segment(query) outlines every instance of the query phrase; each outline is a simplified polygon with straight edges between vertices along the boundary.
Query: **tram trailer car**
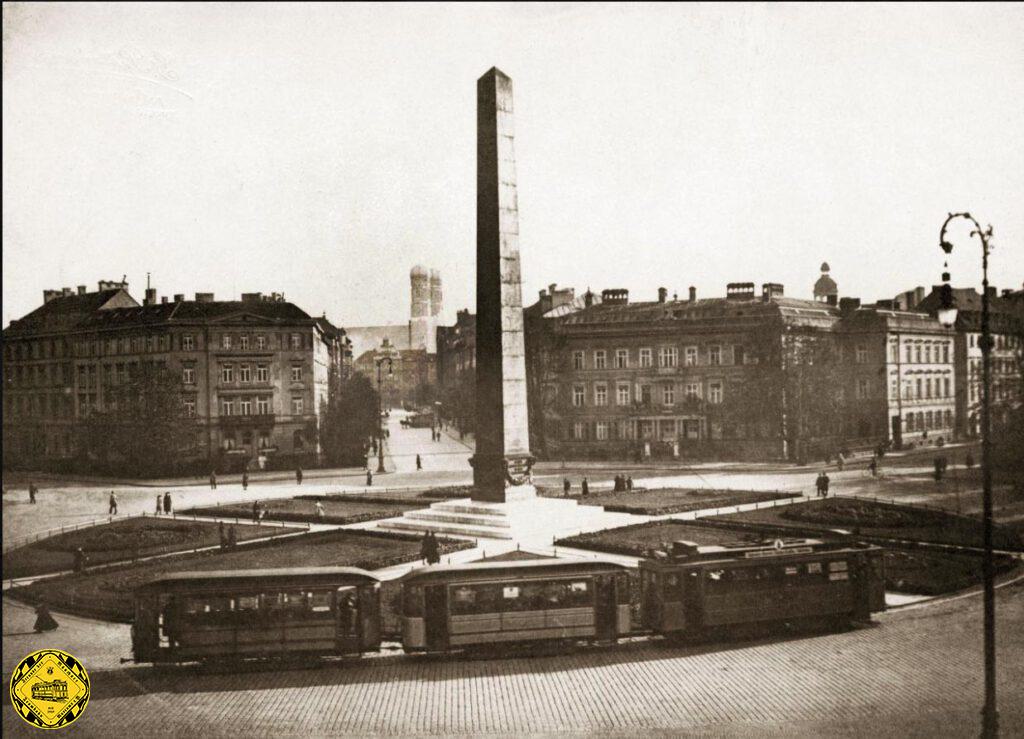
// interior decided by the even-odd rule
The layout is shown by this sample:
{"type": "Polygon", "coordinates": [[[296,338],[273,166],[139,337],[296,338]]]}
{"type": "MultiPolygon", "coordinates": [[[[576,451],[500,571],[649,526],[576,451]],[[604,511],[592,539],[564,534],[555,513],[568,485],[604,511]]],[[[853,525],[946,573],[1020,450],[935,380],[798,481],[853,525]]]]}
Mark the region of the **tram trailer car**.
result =
{"type": "Polygon", "coordinates": [[[318,567],[231,571],[182,572],[151,581],[135,589],[135,616],[132,628],[133,657],[136,662],[168,663],[297,655],[349,655],[380,650],[380,584],[378,578],[363,570],[343,567],[318,567]]]}
{"type": "Polygon", "coordinates": [[[779,540],[770,546],[732,547],[700,547],[689,542],[676,542],[667,556],[640,560],[642,618],[645,627],[655,633],[671,637],[702,638],[715,630],[774,623],[845,623],[869,620],[872,612],[884,610],[884,565],[882,548],[864,544],[828,543],[817,540],[784,541],[779,540]]]}
{"type": "Polygon", "coordinates": [[[428,567],[415,570],[402,577],[402,641],[405,652],[444,652],[477,648],[497,644],[568,641],[613,642],[631,631],[628,568],[617,563],[544,559],[428,567]]]}

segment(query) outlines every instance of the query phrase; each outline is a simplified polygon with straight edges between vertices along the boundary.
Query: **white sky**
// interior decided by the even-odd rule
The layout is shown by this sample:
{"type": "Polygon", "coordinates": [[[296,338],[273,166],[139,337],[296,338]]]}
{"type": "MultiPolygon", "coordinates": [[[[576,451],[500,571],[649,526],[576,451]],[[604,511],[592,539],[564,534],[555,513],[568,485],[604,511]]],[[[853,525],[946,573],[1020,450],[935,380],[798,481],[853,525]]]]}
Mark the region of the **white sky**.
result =
{"type": "MultiPolygon", "coordinates": [[[[524,304],[550,282],[585,288],[627,287],[635,300],[653,300],[660,284],[684,296],[690,284],[703,296],[723,295],[727,281],[784,282],[788,296],[808,297],[822,260],[829,262],[842,294],[873,300],[940,279],[938,230],[947,211],[968,209],[995,226],[992,284],[1020,289],[1024,272],[1024,4],[967,6],[569,5],[5,5],[3,12],[3,324],[40,305],[42,290],[128,276],[133,294],[141,300],[147,270],[161,293],[212,291],[225,300],[245,291],[281,291],[313,315],[323,310],[340,326],[404,321],[409,313],[408,269],[418,262],[443,271],[446,320],[475,301],[475,80],[494,64],[514,78],[524,304]]],[[[951,268],[957,286],[980,282],[980,248],[958,230],[951,268]]]]}

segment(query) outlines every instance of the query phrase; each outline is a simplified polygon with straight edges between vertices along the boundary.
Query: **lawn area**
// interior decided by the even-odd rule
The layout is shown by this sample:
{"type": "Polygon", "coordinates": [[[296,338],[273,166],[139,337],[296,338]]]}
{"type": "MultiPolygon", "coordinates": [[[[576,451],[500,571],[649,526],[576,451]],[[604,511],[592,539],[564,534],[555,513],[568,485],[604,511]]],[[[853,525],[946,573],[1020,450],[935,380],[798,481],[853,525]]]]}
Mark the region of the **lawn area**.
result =
{"type": "MultiPolygon", "coordinates": [[[[132,590],[140,584],[173,572],[323,566],[351,566],[370,570],[416,560],[420,558],[420,538],[414,535],[345,530],[310,533],[277,541],[262,542],[228,551],[214,551],[182,555],[76,575],[67,575],[8,590],[7,595],[32,603],[44,601],[54,609],[106,620],[128,622],[133,615],[132,590]]],[[[472,546],[472,542],[438,538],[442,555],[472,546]]]]}
{"type": "Polygon", "coordinates": [[[682,540],[689,541],[702,545],[732,545],[760,541],[763,537],[756,534],[669,519],[632,525],[583,534],[556,540],[555,545],[640,557],[647,550],[654,548],[660,549],[666,543],[682,540]]]}
{"type": "MultiPolygon", "coordinates": [[[[58,534],[6,552],[3,557],[3,575],[5,579],[37,575],[73,569],[75,550],[80,547],[88,557],[89,566],[146,556],[191,550],[220,544],[220,528],[217,523],[153,517],[134,517],[58,534]]],[[[299,532],[304,529],[272,526],[239,525],[235,527],[236,540],[240,542],[254,539],[299,532]]]]}
{"type": "MultiPolygon", "coordinates": [[[[851,498],[835,497],[778,507],[719,516],[716,521],[761,525],[769,527],[794,527],[822,533],[834,528],[859,531],[865,536],[935,543],[952,544],[980,547],[983,543],[982,523],[980,519],[939,511],[851,498]]],[[[997,548],[1021,550],[1021,536],[1015,531],[997,524],[994,528],[994,543],[997,548]]]]}
{"type": "Polygon", "coordinates": [[[733,506],[741,504],[788,499],[800,495],[793,492],[768,492],[733,490],[718,490],[675,488],[636,490],[626,492],[610,492],[591,495],[579,499],[580,504],[603,506],[607,511],[646,515],[662,515],[733,506]]]}
{"type": "MultiPolygon", "coordinates": [[[[343,525],[400,516],[406,511],[428,506],[430,502],[411,498],[407,501],[391,500],[377,500],[363,496],[328,497],[311,495],[287,499],[260,500],[260,505],[267,510],[266,519],[281,521],[336,524],[343,525]],[[324,518],[317,518],[316,504],[319,500],[324,509],[324,518]]],[[[252,521],[253,507],[252,503],[236,503],[226,505],[196,508],[185,512],[205,516],[229,517],[252,521]]]]}

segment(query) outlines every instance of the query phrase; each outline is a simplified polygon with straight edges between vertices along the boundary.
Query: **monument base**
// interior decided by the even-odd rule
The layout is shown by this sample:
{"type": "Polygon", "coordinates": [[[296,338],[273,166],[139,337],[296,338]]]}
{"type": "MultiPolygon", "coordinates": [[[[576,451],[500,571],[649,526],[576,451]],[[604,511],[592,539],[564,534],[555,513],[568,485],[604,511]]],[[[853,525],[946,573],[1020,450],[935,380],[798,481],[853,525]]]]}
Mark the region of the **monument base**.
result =
{"type": "Polygon", "coordinates": [[[531,484],[505,489],[513,495],[504,503],[483,502],[464,499],[436,502],[428,508],[405,512],[402,517],[379,522],[376,528],[407,533],[422,533],[428,531],[441,535],[488,540],[504,540],[530,547],[549,547],[555,538],[634,523],[636,519],[628,514],[607,512],[600,506],[580,505],[576,499],[539,497],[531,484]]]}

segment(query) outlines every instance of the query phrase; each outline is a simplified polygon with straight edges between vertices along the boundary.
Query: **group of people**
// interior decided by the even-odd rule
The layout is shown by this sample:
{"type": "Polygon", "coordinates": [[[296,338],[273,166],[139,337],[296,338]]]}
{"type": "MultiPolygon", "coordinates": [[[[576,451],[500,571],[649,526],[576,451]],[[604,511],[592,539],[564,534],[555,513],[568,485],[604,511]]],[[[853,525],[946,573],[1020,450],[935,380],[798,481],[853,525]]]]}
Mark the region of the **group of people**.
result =
{"type": "Polygon", "coordinates": [[[818,474],[816,481],[817,497],[827,497],[829,491],[830,479],[826,471],[823,471],[818,474]]]}
{"type": "Polygon", "coordinates": [[[432,531],[427,531],[424,535],[421,545],[421,558],[429,564],[435,564],[440,562],[440,547],[435,535],[432,531]]]}
{"type": "MultiPolygon", "coordinates": [[[[572,486],[568,477],[563,477],[563,491],[564,497],[570,497],[572,486]]],[[[589,495],[589,483],[588,479],[585,475],[581,481],[581,496],[585,497],[589,495]]]]}
{"type": "Polygon", "coordinates": [[[614,491],[618,492],[633,491],[633,481],[631,476],[623,474],[615,475],[614,482],[614,491]]]}
{"type": "Polygon", "coordinates": [[[171,515],[173,510],[172,498],[170,492],[166,491],[162,496],[158,494],[155,498],[155,513],[158,517],[162,511],[164,515],[171,515]]]}

